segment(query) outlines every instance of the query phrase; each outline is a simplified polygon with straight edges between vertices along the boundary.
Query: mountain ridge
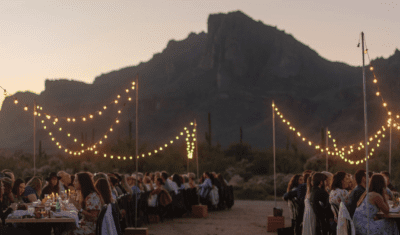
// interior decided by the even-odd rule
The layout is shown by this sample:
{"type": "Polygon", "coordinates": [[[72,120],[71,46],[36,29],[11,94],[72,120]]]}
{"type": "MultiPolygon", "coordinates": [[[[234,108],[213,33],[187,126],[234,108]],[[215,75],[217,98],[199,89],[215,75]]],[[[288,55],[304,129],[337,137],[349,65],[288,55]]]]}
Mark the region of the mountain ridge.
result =
{"type": "MultiPolygon", "coordinates": [[[[190,33],[187,38],[179,41],[170,40],[163,51],[154,55],[149,61],[101,74],[90,84],[65,79],[45,81],[45,91],[38,95],[28,95],[24,93],[18,93],[6,99],[0,112],[0,148],[15,149],[21,148],[27,151],[31,149],[33,121],[29,121],[24,112],[15,110],[13,104],[14,98],[18,98],[21,103],[32,104],[34,99],[46,110],[50,110],[57,116],[78,116],[100,110],[103,103],[113,102],[118,91],[123,90],[139,73],[139,106],[140,142],[155,146],[176,135],[184,125],[196,118],[199,125],[199,140],[202,141],[207,128],[207,113],[211,112],[214,144],[218,142],[225,146],[239,140],[239,127],[243,127],[245,141],[259,148],[270,147],[271,119],[270,105],[273,98],[286,117],[292,121],[293,125],[302,127],[304,133],[316,141],[320,139],[319,128],[330,125],[334,131],[352,130],[351,137],[339,133],[343,142],[360,136],[362,125],[362,98],[361,67],[354,67],[341,62],[331,62],[322,57],[311,48],[298,41],[291,35],[259,21],[255,21],[240,11],[236,12],[213,14],[208,17],[208,32],[190,33]]],[[[391,69],[387,79],[392,85],[384,89],[393,90],[400,87],[398,76],[395,72],[399,67],[400,53],[396,48],[395,53],[387,59],[379,58],[371,62],[381,66],[377,71],[384,71],[387,67],[391,69]]],[[[99,138],[99,133],[104,133],[113,116],[105,113],[102,118],[107,121],[93,120],[93,126],[78,125],[70,131],[80,136],[81,132],[91,133],[91,129],[96,128],[95,140],[99,138]]],[[[383,111],[379,101],[374,100],[374,93],[371,88],[368,95],[371,126],[383,122],[384,118],[374,113],[383,111]]],[[[116,129],[120,137],[128,136],[128,120],[134,120],[134,100],[121,116],[121,127],[116,129]]],[[[43,130],[37,132],[37,139],[43,140],[44,148],[56,150],[43,130]]],[[[297,141],[285,130],[276,138],[281,143],[286,143],[286,135],[290,135],[291,141],[297,141]]],[[[367,70],[368,85],[372,87],[371,72],[367,70]]]]}

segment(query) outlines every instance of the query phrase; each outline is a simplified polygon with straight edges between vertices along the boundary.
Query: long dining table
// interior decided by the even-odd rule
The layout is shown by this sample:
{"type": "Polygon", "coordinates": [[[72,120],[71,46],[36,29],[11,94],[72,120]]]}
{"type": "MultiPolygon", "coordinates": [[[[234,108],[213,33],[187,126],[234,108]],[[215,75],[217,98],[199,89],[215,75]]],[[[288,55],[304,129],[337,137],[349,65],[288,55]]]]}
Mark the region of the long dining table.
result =
{"type": "MultiPolygon", "coordinates": [[[[12,213],[6,218],[5,223],[8,224],[14,224],[18,227],[24,228],[30,231],[35,231],[35,234],[50,234],[52,228],[56,228],[60,231],[69,230],[74,229],[78,224],[79,220],[77,211],[73,204],[69,203],[64,205],[62,210],[59,212],[50,211],[51,217],[39,217],[41,218],[32,217],[32,214],[29,214],[27,210],[17,210],[12,213]]],[[[32,202],[24,205],[32,206],[32,202]]],[[[43,208],[43,206],[34,206],[40,208],[39,210],[43,208]]],[[[37,208],[36,207],[35,212],[37,208]]]]}

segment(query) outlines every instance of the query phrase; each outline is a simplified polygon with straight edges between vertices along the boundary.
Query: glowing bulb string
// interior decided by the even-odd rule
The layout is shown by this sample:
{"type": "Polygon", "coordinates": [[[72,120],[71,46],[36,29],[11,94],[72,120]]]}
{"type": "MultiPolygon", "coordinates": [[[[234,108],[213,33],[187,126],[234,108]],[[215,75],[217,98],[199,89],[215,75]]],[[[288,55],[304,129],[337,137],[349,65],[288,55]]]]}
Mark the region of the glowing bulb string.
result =
{"type": "MultiPolygon", "coordinates": [[[[114,159],[114,157],[119,160],[127,160],[129,157],[129,160],[133,160],[134,157],[132,156],[121,155],[119,154],[101,153],[99,153],[103,151],[94,150],[94,154],[103,156],[104,158],[109,157],[111,158],[109,159],[114,159]]],[[[142,153],[135,157],[139,158],[141,155],[141,157],[152,156],[152,155],[162,151],[174,143],[174,140],[172,139],[167,143],[166,143],[155,149],[146,153],[142,153]]],[[[180,138],[180,136],[184,136],[184,132],[186,132],[187,136],[190,132],[189,129],[186,127],[184,127],[184,131],[180,132],[181,133],[174,138],[177,140],[181,139],[180,138]]],[[[197,142],[196,138],[193,138],[193,142],[197,142]]],[[[194,143],[193,146],[191,149],[192,151],[194,148],[194,143]]],[[[193,129],[193,132],[196,132],[196,129],[193,129]]],[[[189,136],[185,139],[188,140],[189,136]]]]}
{"type": "MultiPolygon", "coordinates": [[[[339,156],[342,158],[341,159],[350,164],[356,164],[363,163],[366,159],[355,161],[345,158],[345,156],[344,152],[339,153],[339,152],[330,151],[329,148],[324,149],[327,151],[329,155],[334,155],[339,156]]],[[[290,125],[290,123],[288,120],[284,119],[283,115],[276,106],[276,104],[275,103],[274,109],[277,115],[277,116],[281,118],[283,123],[286,123],[288,127],[289,125],[289,130],[296,131],[296,128],[290,125]]],[[[308,141],[308,145],[311,146],[315,146],[315,149],[320,149],[321,153],[325,152],[323,148],[311,141],[308,141]]],[[[302,137],[302,135],[298,130],[297,135],[303,142],[307,141],[307,139],[306,137],[302,137]]],[[[379,147],[380,140],[379,138],[377,146],[379,147]]],[[[373,155],[370,151],[370,155],[368,157],[373,155]]],[[[382,136],[384,137],[383,133],[382,136]]],[[[371,151],[373,152],[375,150],[371,151]]]]}
{"type": "MultiPolygon", "coordinates": [[[[109,103],[110,104],[102,105],[102,108],[95,112],[84,115],[73,117],[59,117],[56,115],[44,112],[42,114],[49,118],[60,120],[62,119],[67,121],[68,122],[73,122],[80,121],[85,122],[89,120],[92,120],[95,116],[96,115],[101,116],[106,109],[112,104],[118,105],[123,103],[125,107],[125,104],[124,102],[119,99],[121,99],[121,95],[118,94],[116,99],[109,103]]],[[[132,82],[132,87],[129,89],[125,89],[125,93],[129,93],[131,88],[131,90],[135,90],[135,82],[132,82]]],[[[36,109],[42,111],[44,107],[37,105],[36,109]]],[[[19,102],[17,98],[16,97],[13,104],[17,105],[19,102]]],[[[28,112],[28,105],[25,105],[24,110],[28,112]]],[[[127,99],[128,101],[132,101],[132,98],[128,96],[127,99]]]]}
{"type": "MultiPolygon", "coordinates": [[[[344,146],[340,148],[338,148],[336,143],[336,139],[332,138],[332,134],[331,136],[330,131],[328,131],[328,138],[331,139],[332,139],[333,145],[333,146],[335,150],[334,152],[342,152],[338,149],[342,149],[343,153],[347,147],[348,148],[352,149],[357,144],[353,144],[346,146],[344,146]]],[[[368,146],[374,139],[377,139],[378,137],[382,132],[383,131],[381,130],[386,131],[385,127],[383,125],[375,134],[369,137],[369,142],[367,142],[368,146]]],[[[364,143],[363,141],[358,144],[361,145],[363,149],[364,147],[364,143]]],[[[384,138],[384,134],[382,134],[383,136],[384,138]]]]}
{"type": "MultiPolygon", "coordinates": [[[[367,46],[366,45],[365,55],[366,53],[369,61],[370,67],[370,71],[372,72],[373,76],[373,83],[376,85],[377,89],[376,96],[380,97],[381,98],[383,107],[385,108],[388,113],[389,117],[390,115],[391,117],[392,113],[388,108],[388,105],[384,98],[383,97],[382,93],[380,89],[377,77],[375,73],[374,68],[371,61],[367,46]]],[[[400,119],[400,115],[398,114],[392,116],[396,116],[396,119],[400,119]]],[[[398,126],[397,129],[400,130],[400,127],[398,123],[395,124],[398,126]]]]}
{"type": "MultiPolygon", "coordinates": [[[[188,159],[193,159],[194,147],[195,149],[196,136],[195,134],[196,130],[194,127],[191,134],[189,130],[190,129],[185,129],[187,136],[186,140],[187,146],[187,155],[188,159]],[[189,140],[192,138],[192,141],[189,140]]],[[[192,126],[195,124],[192,122],[189,124],[192,126]]]]}
{"type": "MultiPolygon", "coordinates": [[[[94,147],[95,148],[94,146],[98,144],[102,144],[102,140],[103,138],[107,138],[107,136],[109,132],[113,132],[113,127],[114,125],[119,123],[119,117],[122,112],[123,108],[122,110],[118,110],[118,112],[117,116],[114,120],[110,127],[107,130],[101,139],[92,145],[92,146],[87,148],[87,150],[94,147]]],[[[46,123],[46,118],[44,118],[40,120],[40,123],[43,124],[43,129],[46,130],[47,130],[52,127],[51,125],[48,127],[46,123]]],[[[63,126],[56,126],[56,125],[58,122],[58,120],[54,120],[52,124],[56,128],[58,132],[61,132],[65,130],[61,127],[63,126]]],[[[77,137],[72,136],[67,130],[66,135],[67,137],[73,139],[76,144],[77,141],[77,137]]],[[[83,142],[80,144],[82,148],[83,146],[84,148],[84,144],[83,142]]],[[[53,135],[52,134],[49,130],[49,135],[53,135]]],[[[49,119],[48,115],[47,118],[48,119],[49,119]]]]}
{"type": "MultiPolygon", "coordinates": [[[[114,125],[119,123],[119,121],[118,117],[116,117],[113,123],[106,133],[103,136],[103,137],[91,146],[85,149],[77,150],[72,150],[62,146],[66,146],[64,145],[59,143],[52,132],[48,129],[45,123],[45,119],[42,119],[41,122],[43,125],[43,129],[47,131],[48,135],[51,136],[51,141],[55,142],[56,146],[60,149],[62,149],[67,153],[71,155],[82,155],[79,153],[83,153],[88,150],[92,150],[95,149],[98,144],[103,144],[103,138],[107,139],[108,137],[108,133],[113,131],[113,127],[114,125]]],[[[73,137],[72,137],[70,133],[68,133],[67,136],[72,139],[75,143],[78,142],[77,138],[73,137]]],[[[57,130],[60,132],[64,130],[60,126],[57,130]]],[[[79,146],[84,147],[84,143],[82,141],[79,146]]]]}
{"type": "MultiPolygon", "coordinates": [[[[333,156],[336,152],[336,155],[340,155],[343,156],[352,154],[354,151],[360,151],[365,148],[365,146],[363,142],[360,142],[358,147],[353,146],[355,145],[354,144],[349,146],[350,150],[345,150],[344,146],[341,150],[338,150],[338,148],[335,148],[335,151],[331,152],[333,156]],[[357,150],[355,149],[357,148],[357,150]]],[[[378,138],[380,134],[382,138],[385,138],[385,134],[383,133],[387,130],[383,127],[383,132],[379,130],[374,136],[376,138],[370,137],[368,143],[367,141],[367,145],[372,145],[373,142],[372,141],[376,139],[377,139],[377,146],[378,148],[381,141],[378,138]]]]}

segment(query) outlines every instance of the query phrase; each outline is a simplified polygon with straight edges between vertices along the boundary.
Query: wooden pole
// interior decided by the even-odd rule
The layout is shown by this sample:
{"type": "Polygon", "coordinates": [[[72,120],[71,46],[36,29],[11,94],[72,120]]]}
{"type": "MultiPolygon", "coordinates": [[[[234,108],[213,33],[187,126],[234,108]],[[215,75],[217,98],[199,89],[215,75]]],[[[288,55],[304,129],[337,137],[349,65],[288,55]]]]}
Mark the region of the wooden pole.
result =
{"type": "Polygon", "coordinates": [[[33,118],[33,132],[34,130],[33,139],[33,148],[34,164],[34,177],[36,174],[36,100],[34,100],[33,118]]]}
{"type": "MultiPolygon", "coordinates": [[[[364,116],[365,142],[365,146],[366,166],[366,199],[367,203],[369,199],[368,192],[369,194],[369,180],[368,161],[369,158],[368,153],[368,137],[367,118],[367,108],[366,89],[365,66],[364,55],[365,54],[364,47],[364,34],[365,33],[361,32],[361,36],[362,42],[361,41],[362,47],[362,61],[363,65],[362,69],[363,77],[363,88],[364,108],[364,116]]],[[[369,220],[367,220],[367,234],[369,235],[369,220]]],[[[369,218],[369,210],[367,210],[367,218],[369,218]]]]}
{"type": "Polygon", "coordinates": [[[274,173],[274,192],[275,208],[277,207],[276,192],[276,151],[275,130],[275,109],[274,111],[275,105],[273,100],[272,103],[272,114],[273,134],[273,155],[274,173]]]}
{"type": "MultiPolygon", "coordinates": [[[[137,74],[135,83],[136,87],[136,119],[135,117],[136,125],[136,146],[135,150],[136,158],[136,185],[138,185],[138,157],[139,159],[138,149],[139,145],[138,144],[139,139],[138,120],[138,106],[139,102],[138,89],[138,76],[137,74]]],[[[137,198],[136,198],[139,195],[134,195],[137,196],[134,198],[136,199],[135,204],[136,204],[135,211],[135,226],[137,229],[137,198]]]]}

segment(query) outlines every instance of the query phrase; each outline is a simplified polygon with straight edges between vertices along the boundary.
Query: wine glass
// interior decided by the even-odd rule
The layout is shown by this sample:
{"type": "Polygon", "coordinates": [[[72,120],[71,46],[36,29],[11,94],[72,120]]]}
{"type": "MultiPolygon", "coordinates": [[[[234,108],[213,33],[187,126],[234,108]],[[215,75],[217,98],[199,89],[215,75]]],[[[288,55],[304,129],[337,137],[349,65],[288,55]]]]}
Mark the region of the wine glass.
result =
{"type": "Polygon", "coordinates": [[[45,209],[46,213],[50,218],[50,212],[51,206],[49,202],[46,202],[45,205],[45,209]]]}
{"type": "Polygon", "coordinates": [[[35,208],[32,206],[28,206],[28,212],[29,214],[33,214],[35,212],[35,208]]]}

